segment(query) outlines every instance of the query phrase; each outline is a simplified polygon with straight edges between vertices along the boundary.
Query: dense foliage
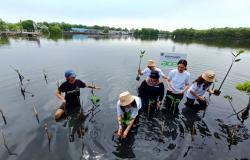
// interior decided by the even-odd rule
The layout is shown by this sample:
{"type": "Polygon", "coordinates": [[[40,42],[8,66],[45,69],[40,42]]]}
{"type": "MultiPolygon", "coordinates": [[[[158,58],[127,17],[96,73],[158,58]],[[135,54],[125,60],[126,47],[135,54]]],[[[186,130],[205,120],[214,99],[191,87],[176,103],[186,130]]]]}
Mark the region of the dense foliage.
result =
{"type": "Polygon", "coordinates": [[[196,30],[191,28],[189,29],[183,28],[185,29],[177,29],[173,31],[173,38],[177,38],[177,39],[181,38],[198,39],[250,39],[250,28],[230,28],[227,27],[223,28],[215,28],[204,30],[196,30]]]}

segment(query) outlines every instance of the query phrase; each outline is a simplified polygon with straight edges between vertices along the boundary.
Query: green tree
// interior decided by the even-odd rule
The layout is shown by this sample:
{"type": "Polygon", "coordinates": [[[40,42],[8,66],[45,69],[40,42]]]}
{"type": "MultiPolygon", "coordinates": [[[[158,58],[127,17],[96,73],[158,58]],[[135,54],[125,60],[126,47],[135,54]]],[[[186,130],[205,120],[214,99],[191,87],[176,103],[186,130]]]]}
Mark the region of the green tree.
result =
{"type": "Polygon", "coordinates": [[[108,32],[109,34],[109,28],[107,27],[105,27],[103,31],[103,33],[107,34],[108,32]]]}
{"type": "Polygon", "coordinates": [[[34,30],[33,22],[34,23],[32,20],[24,20],[26,21],[21,21],[21,23],[23,30],[25,30],[29,32],[33,32],[34,30]]]}
{"type": "Polygon", "coordinates": [[[9,23],[8,25],[8,29],[11,31],[15,31],[16,32],[21,31],[21,26],[17,23],[18,24],[13,23],[9,23]]]}
{"type": "Polygon", "coordinates": [[[49,26],[49,31],[51,35],[62,35],[62,30],[59,25],[51,25],[53,26],[49,26]]]}
{"type": "Polygon", "coordinates": [[[0,20],[0,31],[6,31],[7,29],[7,25],[1,18],[0,20]]]}

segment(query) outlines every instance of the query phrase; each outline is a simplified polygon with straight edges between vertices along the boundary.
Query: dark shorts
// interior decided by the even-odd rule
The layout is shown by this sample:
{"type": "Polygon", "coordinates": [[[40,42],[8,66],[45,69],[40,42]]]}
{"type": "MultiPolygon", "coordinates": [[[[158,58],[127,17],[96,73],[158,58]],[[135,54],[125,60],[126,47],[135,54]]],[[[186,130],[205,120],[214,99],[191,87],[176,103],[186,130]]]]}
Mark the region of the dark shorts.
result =
{"type": "Polygon", "coordinates": [[[69,113],[69,114],[77,112],[80,112],[81,108],[81,105],[73,106],[68,105],[64,103],[62,103],[59,107],[59,109],[62,109],[65,113],[69,113]]]}

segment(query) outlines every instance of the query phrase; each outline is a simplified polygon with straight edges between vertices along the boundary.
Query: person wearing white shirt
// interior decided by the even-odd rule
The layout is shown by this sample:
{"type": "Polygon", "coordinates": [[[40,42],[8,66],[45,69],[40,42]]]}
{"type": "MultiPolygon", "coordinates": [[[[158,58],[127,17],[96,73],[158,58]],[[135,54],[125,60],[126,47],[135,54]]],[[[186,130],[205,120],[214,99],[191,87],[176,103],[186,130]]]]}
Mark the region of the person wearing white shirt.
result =
{"type": "Polygon", "coordinates": [[[185,105],[197,110],[205,109],[207,107],[207,103],[205,97],[205,93],[208,92],[211,94],[214,94],[218,96],[220,93],[220,91],[216,90],[210,88],[211,84],[214,83],[215,79],[215,74],[213,71],[209,70],[207,70],[200,76],[196,79],[188,90],[186,94],[187,101],[186,101],[185,105]],[[197,100],[199,104],[195,105],[195,100],[197,100]]]}
{"type": "Polygon", "coordinates": [[[183,59],[182,59],[178,61],[178,68],[176,69],[171,70],[168,75],[167,85],[168,89],[166,94],[165,103],[165,107],[177,113],[178,111],[178,107],[179,103],[182,99],[184,95],[184,93],[188,90],[190,82],[190,74],[187,70],[186,72],[187,66],[187,61],[183,59]],[[172,101],[175,100],[175,107],[176,108],[172,108],[174,107],[172,101]],[[176,101],[177,100],[178,98],[178,101],[176,101]]]}
{"type": "Polygon", "coordinates": [[[145,68],[142,72],[140,68],[138,70],[138,75],[146,75],[144,76],[149,77],[152,70],[153,71],[158,71],[160,76],[161,77],[165,79],[166,80],[167,80],[167,76],[163,73],[161,69],[156,67],[156,64],[154,60],[148,60],[148,63],[147,68],[145,68]]]}
{"type": "Polygon", "coordinates": [[[131,95],[130,92],[126,91],[124,92],[123,92],[119,95],[119,99],[117,103],[117,107],[118,127],[118,136],[122,138],[126,138],[133,125],[138,117],[139,113],[140,108],[141,110],[142,105],[141,100],[139,97],[131,95]]]}

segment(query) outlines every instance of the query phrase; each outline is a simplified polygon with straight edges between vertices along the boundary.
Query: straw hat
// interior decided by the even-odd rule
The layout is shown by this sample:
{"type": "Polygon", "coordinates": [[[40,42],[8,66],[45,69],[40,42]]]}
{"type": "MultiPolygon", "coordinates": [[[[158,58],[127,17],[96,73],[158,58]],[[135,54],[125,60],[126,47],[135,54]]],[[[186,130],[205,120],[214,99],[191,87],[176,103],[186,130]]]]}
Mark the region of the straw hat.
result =
{"type": "Polygon", "coordinates": [[[124,91],[126,92],[122,92],[119,96],[120,104],[122,106],[126,106],[133,102],[135,98],[133,98],[135,97],[131,95],[129,91],[124,91]]]}
{"type": "Polygon", "coordinates": [[[148,60],[148,66],[151,67],[155,67],[156,65],[155,61],[153,60],[148,60]]]}
{"type": "Polygon", "coordinates": [[[215,82],[215,74],[212,70],[208,70],[206,71],[202,74],[202,78],[207,81],[210,82],[215,82]]]}

